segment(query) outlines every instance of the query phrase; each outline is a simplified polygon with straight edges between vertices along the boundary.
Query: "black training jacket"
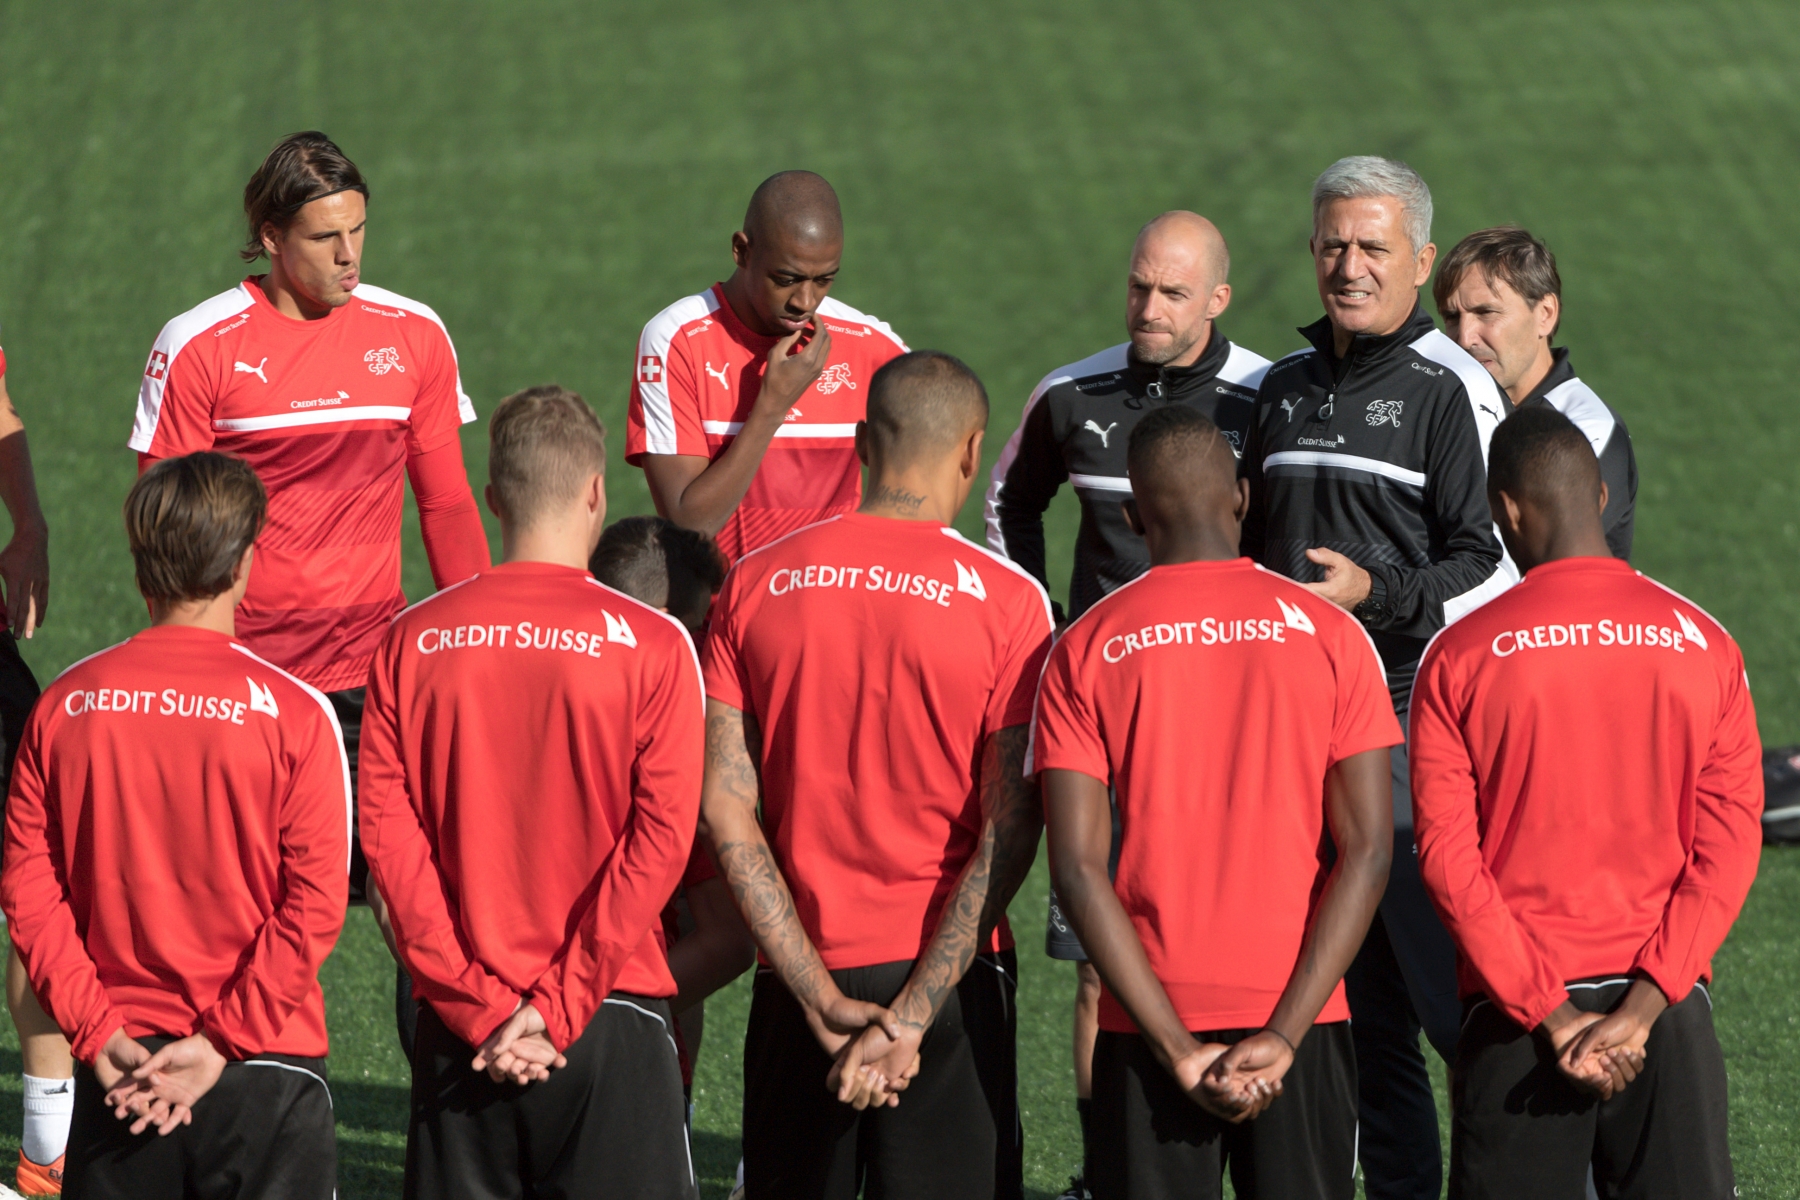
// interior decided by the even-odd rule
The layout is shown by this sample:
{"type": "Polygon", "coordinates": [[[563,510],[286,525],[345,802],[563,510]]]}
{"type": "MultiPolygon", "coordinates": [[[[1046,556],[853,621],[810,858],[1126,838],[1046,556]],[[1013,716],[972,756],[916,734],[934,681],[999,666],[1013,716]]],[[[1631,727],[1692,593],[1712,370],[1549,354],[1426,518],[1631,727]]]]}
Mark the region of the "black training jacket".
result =
{"type": "Polygon", "coordinates": [[[1630,434],[1614,412],[1577,376],[1569,362],[1567,348],[1555,348],[1553,369],[1519,405],[1547,404],[1564,414],[1587,436],[1600,462],[1602,478],[1608,488],[1608,500],[1602,517],[1607,544],[1615,557],[1628,561],[1632,547],[1638,475],[1630,434]]]}
{"type": "Polygon", "coordinates": [[[1431,636],[1456,617],[1503,590],[1517,577],[1503,562],[1486,495],[1486,445],[1506,409],[1506,400],[1487,372],[1416,307],[1404,327],[1389,336],[1357,336],[1342,362],[1332,355],[1332,329],[1326,318],[1300,331],[1313,346],[1276,362],[1264,377],[1243,465],[1253,493],[1241,543],[1246,554],[1271,569],[1304,583],[1322,580],[1323,568],[1306,559],[1305,550],[1320,546],[1345,554],[1372,575],[1372,592],[1358,612],[1381,654],[1396,707],[1405,707],[1418,660],[1431,636]]]}
{"type": "Polygon", "coordinates": [[[1215,327],[1201,359],[1186,368],[1156,367],[1133,360],[1126,342],[1050,372],[1035,388],[992,473],[985,507],[989,544],[1048,587],[1043,515],[1064,481],[1073,484],[1082,508],[1069,594],[1069,619],[1077,617],[1104,595],[1144,573],[1149,566],[1146,546],[1127,526],[1119,505],[1131,495],[1126,466],[1128,437],[1140,418],[1161,405],[1175,403],[1191,405],[1218,425],[1241,456],[1268,360],[1228,341],[1215,327]]]}

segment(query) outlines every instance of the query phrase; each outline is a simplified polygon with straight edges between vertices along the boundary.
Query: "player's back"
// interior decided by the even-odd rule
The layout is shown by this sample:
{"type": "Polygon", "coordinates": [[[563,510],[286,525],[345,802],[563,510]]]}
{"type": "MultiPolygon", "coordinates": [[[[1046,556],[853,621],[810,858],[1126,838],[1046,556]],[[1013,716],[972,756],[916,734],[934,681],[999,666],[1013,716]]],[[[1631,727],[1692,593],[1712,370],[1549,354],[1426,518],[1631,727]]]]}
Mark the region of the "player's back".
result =
{"type": "Polygon", "coordinates": [[[1428,873],[1447,804],[1469,792],[1468,765],[1473,762],[1482,856],[1510,909],[1555,959],[1563,980],[1622,970],[1664,921],[1671,893],[1686,871],[1705,792],[1730,805],[1759,792],[1755,721],[1740,651],[1723,627],[1685,599],[1612,558],[1570,558],[1535,567],[1520,584],[1436,637],[1414,688],[1412,766],[1422,857],[1428,873]]]}
{"type": "MultiPolygon", "coordinates": [[[[1123,831],[1116,886],[1167,992],[1196,1028],[1229,1028],[1266,1021],[1290,974],[1325,870],[1323,782],[1332,762],[1399,741],[1377,654],[1355,621],[1311,592],[1244,559],[1159,565],[1103,599],[1069,627],[1052,656],[1039,701],[1042,744],[1035,767],[1073,769],[1114,782],[1123,831]]],[[[1130,1030],[1130,1020],[1109,996],[1103,1003],[1104,1027],[1130,1030]]],[[[1348,1016],[1339,990],[1319,1017],[1327,1022],[1348,1016]]]]}
{"type": "MultiPolygon", "coordinates": [[[[333,711],[322,695],[253,655],[233,638],[208,630],[164,624],[78,663],[47,687],[25,735],[13,786],[42,798],[46,838],[61,849],[71,906],[102,986],[136,1031],[186,1034],[235,979],[272,914],[300,887],[318,890],[308,911],[331,914],[321,927],[285,930],[283,935],[315,942],[321,960],[334,940],[347,902],[350,810],[348,768],[333,711]]],[[[249,1050],[317,1057],[326,1054],[323,998],[314,979],[307,999],[293,1016],[269,1015],[280,1035],[249,1050]]]]}
{"type": "MultiPolygon", "coordinates": [[[[597,582],[584,569],[516,561],[498,566],[416,605],[398,617],[376,657],[368,703],[381,711],[364,740],[396,731],[398,746],[380,750],[378,760],[403,764],[404,779],[371,779],[365,757],[365,807],[371,788],[407,788],[453,897],[451,908],[477,960],[516,992],[528,994],[569,938],[568,916],[632,824],[638,836],[680,842],[679,857],[685,861],[698,811],[701,710],[698,665],[686,634],[673,619],[597,582]],[[640,763],[640,747],[673,729],[692,769],[666,774],[666,757],[640,763]]],[[[613,985],[619,990],[657,997],[675,991],[655,938],[646,936],[613,985]]],[[[364,827],[364,844],[373,863],[388,849],[383,831],[364,827]]],[[[679,867],[650,903],[644,932],[679,878],[679,867]]]]}
{"type": "Polygon", "coordinates": [[[763,821],[809,934],[832,969],[911,959],[918,954],[979,833],[978,760],[986,736],[1029,720],[1031,696],[1051,627],[1047,597],[1030,576],[941,524],[851,513],[801,530],[740,561],[724,585],[708,650],[708,695],[752,714],[762,729],[763,821]]]}

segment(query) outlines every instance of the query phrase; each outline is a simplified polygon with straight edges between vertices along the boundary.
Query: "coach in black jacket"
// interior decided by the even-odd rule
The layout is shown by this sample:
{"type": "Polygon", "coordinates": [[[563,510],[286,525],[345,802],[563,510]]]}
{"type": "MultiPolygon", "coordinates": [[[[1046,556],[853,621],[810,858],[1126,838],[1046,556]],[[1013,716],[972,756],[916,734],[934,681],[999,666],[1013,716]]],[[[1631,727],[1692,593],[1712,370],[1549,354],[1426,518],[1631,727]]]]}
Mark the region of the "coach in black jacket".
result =
{"type": "MultiPolygon", "coordinates": [[[[1506,406],[1488,372],[1437,328],[1418,304],[1417,290],[1429,277],[1436,249],[1429,241],[1431,200],[1423,180],[1403,163],[1357,156],[1338,161],[1315,181],[1312,249],[1325,318],[1301,331],[1313,345],[1275,363],[1264,378],[1243,465],[1253,494],[1241,546],[1255,560],[1300,582],[1359,617],[1382,655],[1395,705],[1404,720],[1410,686],[1425,645],[1447,622],[1502,590],[1513,578],[1494,533],[1486,495],[1485,447],[1506,406]]],[[[1395,857],[1380,912],[1346,981],[1358,1061],[1362,1168],[1371,1199],[1438,1197],[1442,1176],[1435,1108],[1417,1037],[1421,1027],[1446,1061],[1453,1054],[1460,1021],[1453,946],[1424,893],[1412,851],[1411,803],[1404,746],[1394,752],[1395,857]]]]}

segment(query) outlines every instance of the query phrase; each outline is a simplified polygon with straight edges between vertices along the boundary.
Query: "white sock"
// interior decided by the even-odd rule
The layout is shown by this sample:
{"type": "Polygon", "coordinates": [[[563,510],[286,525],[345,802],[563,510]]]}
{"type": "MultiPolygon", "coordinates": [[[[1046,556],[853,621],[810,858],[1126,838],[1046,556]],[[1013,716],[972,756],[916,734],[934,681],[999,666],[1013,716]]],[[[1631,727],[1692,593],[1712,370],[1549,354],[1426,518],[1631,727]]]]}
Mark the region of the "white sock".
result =
{"type": "Polygon", "coordinates": [[[24,1075],[24,1124],[21,1148],[26,1158],[40,1165],[52,1164],[65,1153],[73,1110],[74,1086],[72,1079],[51,1079],[24,1075]]]}

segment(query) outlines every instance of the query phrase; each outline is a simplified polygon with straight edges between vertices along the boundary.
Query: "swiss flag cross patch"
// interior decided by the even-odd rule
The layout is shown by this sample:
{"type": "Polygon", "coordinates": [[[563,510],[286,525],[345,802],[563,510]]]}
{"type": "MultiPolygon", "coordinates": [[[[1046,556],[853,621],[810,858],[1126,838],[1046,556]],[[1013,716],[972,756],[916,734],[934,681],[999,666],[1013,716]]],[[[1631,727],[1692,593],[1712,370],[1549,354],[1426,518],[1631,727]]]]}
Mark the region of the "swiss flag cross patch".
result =
{"type": "Polygon", "coordinates": [[[154,380],[161,380],[166,374],[168,363],[167,355],[163,351],[153,350],[150,357],[146,372],[147,377],[154,380]]]}
{"type": "Polygon", "coordinates": [[[660,356],[654,355],[645,355],[640,357],[638,376],[640,383],[653,384],[661,382],[663,375],[663,362],[660,356]]]}

